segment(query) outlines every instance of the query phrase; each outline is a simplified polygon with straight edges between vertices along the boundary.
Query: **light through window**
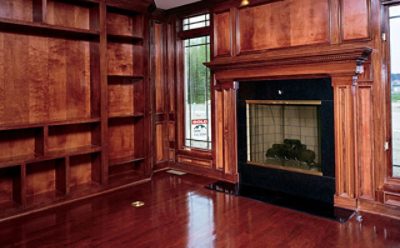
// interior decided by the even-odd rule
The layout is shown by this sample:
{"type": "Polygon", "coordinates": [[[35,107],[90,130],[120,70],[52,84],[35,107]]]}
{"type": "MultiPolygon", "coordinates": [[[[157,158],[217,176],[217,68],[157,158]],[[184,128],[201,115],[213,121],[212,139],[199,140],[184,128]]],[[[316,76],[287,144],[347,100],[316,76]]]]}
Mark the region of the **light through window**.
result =
{"type": "Polygon", "coordinates": [[[183,20],[183,29],[184,31],[194,29],[206,27],[210,25],[210,16],[209,14],[206,14],[197,16],[187,18],[183,20]]]}
{"type": "Polygon", "coordinates": [[[389,8],[390,39],[391,73],[391,99],[392,121],[392,133],[393,175],[395,177],[400,177],[400,31],[400,6],[393,6],[389,8]]]}
{"type": "MultiPolygon", "coordinates": [[[[185,118],[185,146],[187,147],[203,149],[211,149],[211,110],[210,87],[210,74],[209,69],[203,64],[210,61],[210,36],[199,37],[189,38],[184,41],[184,62],[185,118]]],[[[182,22],[185,30],[205,27],[209,25],[209,14],[187,18],[182,22]]]]}

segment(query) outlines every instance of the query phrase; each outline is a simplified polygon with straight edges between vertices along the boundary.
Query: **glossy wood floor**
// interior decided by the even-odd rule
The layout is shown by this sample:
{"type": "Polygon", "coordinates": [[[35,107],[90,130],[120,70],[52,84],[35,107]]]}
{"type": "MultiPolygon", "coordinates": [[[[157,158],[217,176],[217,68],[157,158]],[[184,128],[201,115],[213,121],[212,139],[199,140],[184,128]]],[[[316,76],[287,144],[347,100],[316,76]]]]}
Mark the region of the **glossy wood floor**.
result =
{"type": "Polygon", "coordinates": [[[130,188],[126,190],[25,218],[0,224],[0,247],[168,247],[308,247],[400,247],[400,222],[373,216],[364,216],[364,221],[360,224],[353,220],[344,224],[245,198],[219,193],[205,189],[204,186],[214,180],[191,175],[175,176],[164,173],[155,174],[152,182],[130,188]],[[130,203],[137,200],[145,201],[146,205],[141,208],[133,208],[130,203]]]}

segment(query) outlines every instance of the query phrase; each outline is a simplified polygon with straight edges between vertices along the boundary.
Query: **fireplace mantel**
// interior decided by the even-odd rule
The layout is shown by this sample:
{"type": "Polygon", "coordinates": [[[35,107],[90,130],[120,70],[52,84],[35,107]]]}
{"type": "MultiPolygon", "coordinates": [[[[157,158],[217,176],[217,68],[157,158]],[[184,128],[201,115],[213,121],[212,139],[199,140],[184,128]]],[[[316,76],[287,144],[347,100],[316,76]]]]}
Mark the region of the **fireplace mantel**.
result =
{"type": "Polygon", "coordinates": [[[330,63],[330,64],[347,62],[354,63],[354,65],[362,65],[367,61],[373,49],[366,47],[356,47],[354,48],[335,49],[325,50],[317,50],[313,51],[307,50],[302,52],[279,54],[273,54],[269,56],[268,54],[254,54],[232,57],[222,57],[214,59],[212,62],[205,64],[214,72],[232,70],[248,69],[255,70],[258,68],[262,69],[263,67],[274,66],[288,66],[292,65],[317,64],[321,64],[330,63]]]}
{"type": "Polygon", "coordinates": [[[214,81],[213,87],[215,102],[214,108],[215,118],[214,142],[215,146],[214,159],[217,169],[226,175],[230,176],[231,181],[238,182],[237,135],[236,97],[241,82],[252,80],[265,80],[274,79],[330,77],[334,93],[335,168],[336,182],[335,206],[353,209],[357,208],[359,199],[373,199],[375,192],[373,186],[373,173],[374,163],[371,155],[374,149],[373,134],[373,114],[372,92],[373,82],[369,59],[372,49],[367,47],[346,48],[323,50],[315,49],[315,51],[306,48],[303,52],[290,53],[286,52],[281,54],[275,52],[269,57],[267,53],[259,54],[250,54],[233,57],[218,57],[206,65],[213,71],[214,81]],[[363,168],[360,173],[360,164],[363,168]]]}

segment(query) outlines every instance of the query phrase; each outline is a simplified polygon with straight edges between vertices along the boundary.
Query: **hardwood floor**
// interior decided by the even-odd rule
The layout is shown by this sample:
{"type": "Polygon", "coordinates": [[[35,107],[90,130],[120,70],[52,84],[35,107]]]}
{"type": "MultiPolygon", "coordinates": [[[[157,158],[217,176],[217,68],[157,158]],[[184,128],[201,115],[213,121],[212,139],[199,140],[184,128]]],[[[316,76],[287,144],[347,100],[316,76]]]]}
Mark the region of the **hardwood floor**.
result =
{"type": "Polygon", "coordinates": [[[362,224],[352,220],[344,224],[245,198],[214,192],[203,187],[214,180],[191,175],[179,176],[157,173],[151,182],[122,191],[20,219],[0,224],[0,247],[152,247],[318,247],[400,247],[400,221],[392,220],[370,215],[365,215],[362,224]],[[138,208],[131,207],[131,203],[138,200],[145,201],[145,206],[138,208]]]}

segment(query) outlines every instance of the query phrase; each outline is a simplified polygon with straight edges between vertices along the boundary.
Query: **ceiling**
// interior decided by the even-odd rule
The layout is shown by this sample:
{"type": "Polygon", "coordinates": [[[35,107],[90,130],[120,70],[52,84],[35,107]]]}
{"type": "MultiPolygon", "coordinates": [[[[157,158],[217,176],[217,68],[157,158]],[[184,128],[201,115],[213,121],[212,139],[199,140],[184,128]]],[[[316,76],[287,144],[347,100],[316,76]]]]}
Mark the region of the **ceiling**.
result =
{"type": "Polygon", "coordinates": [[[184,5],[196,2],[198,2],[201,0],[155,0],[155,5],[156,3],[157,8],[166,10],[169,9],[170,9],[184,5]]]}

